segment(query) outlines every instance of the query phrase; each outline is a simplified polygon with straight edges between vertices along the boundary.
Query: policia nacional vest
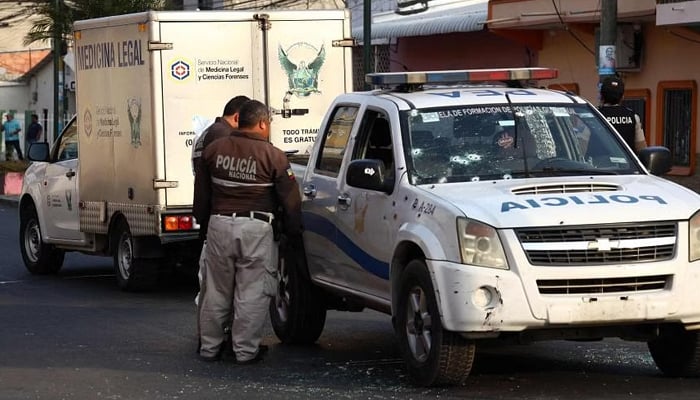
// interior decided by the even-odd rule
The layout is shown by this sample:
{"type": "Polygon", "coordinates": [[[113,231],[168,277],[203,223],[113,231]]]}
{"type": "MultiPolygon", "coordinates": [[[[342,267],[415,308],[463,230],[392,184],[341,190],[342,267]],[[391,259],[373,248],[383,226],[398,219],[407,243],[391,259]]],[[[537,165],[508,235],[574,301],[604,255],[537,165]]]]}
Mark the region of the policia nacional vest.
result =
{"type": "Polygon", "coordinates": [[[605,105],[600,107],[600,111],[615,128],[634,152],[635,148],[635,112],[626,107],[618,105],[605,105]]]}

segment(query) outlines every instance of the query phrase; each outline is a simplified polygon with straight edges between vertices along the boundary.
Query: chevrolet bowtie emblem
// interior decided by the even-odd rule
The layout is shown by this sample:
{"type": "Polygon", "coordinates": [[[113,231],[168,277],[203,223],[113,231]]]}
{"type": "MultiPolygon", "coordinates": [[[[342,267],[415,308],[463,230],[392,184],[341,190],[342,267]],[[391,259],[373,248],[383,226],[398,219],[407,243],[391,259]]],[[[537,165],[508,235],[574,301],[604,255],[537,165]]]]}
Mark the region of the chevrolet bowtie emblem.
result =
{"type": "MultiPolygon", "coordinates": [[[[609,251],[613,248],[613,244],[609,238],[598,238],[594,241],[590,241],[587,246],[589,250],[609,251]]],[[[615,241],[615,247],[619,247],[619,241],[615,241]]]]}

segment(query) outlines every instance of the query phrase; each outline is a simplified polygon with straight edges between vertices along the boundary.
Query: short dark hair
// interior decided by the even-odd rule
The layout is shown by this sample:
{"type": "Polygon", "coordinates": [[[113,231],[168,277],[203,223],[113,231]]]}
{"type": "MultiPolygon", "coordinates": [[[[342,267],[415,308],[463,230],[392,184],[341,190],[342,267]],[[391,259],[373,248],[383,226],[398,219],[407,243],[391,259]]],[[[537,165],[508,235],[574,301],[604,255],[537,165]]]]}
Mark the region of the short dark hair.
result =
{"type": "Polygon", "coordinates": [[[624,94],[625,87],[624,82],[620,79],[616,77],[606,77],[603,81],[601,85],[601,97],[604,103],[611,104],[618,104],[621,100],[624,94]]]}
{"type": "Polygon", "coordinates": [[[254,126],[261,121],[270,121],[270,112],[269,107],[257,100],[250,100],[241,107],[239,114],[239,128],[249,128],[254,126]]]}
{"type": "Polygon", "coordinates": [[[34,120],[34,118],[38,119],[38,115],[36,114],[32,114],[31,116],[34,120]]]}
{"type": "Polygon", "coordinates": [[[224,108],[222,116],[231,116],[235,114],[240,112],[241,106],[251,99],[246,96],[240,95],[235,97],[234,97],[228,101],[224,108]]]}

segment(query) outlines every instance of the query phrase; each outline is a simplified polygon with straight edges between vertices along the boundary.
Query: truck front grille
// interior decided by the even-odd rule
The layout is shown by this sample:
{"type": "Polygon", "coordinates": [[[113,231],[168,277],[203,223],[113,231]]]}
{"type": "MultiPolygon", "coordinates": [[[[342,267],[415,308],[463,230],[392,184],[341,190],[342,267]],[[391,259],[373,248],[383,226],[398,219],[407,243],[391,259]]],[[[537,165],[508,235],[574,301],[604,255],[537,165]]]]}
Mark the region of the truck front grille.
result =
{"type": "Polygon", "coordinates": [[[673,222],[662,222],[660,223],[647,223],[594,226],[529,228],[515,230],[518,238],[531,264],[542,266],[572,266],[650,262],[672,259],[675,254],[677,238],[677,224],[673,222]]]}
{"type": "Polygon", "coordinates": [[[536,280],[540,294],[595,294],[610,293],[641,292],[646,291],[661,290],[665,288],[670,278],[667,274],[657,276],[632,277],[616,278],[576,279],[536,280]]]}

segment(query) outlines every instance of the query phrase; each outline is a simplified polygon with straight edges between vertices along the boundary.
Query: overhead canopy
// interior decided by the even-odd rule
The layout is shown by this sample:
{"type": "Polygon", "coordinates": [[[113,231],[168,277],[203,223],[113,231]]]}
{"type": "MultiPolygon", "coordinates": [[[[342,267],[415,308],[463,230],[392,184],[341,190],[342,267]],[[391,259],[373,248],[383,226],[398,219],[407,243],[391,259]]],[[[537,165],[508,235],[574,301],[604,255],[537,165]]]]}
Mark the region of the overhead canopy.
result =
{"type": "MultiPolygon", "coordinates": [[[[483,30],[487,15],[488,1],[484,0],[458,1],[430,1],[427,10],[416,14],[400,15],[393,12],[374,15],[371,27],[371,39],[382,39],[402,37],[435,35],[456,32],[470,32],[483,30]]],[[[364,33],[362,27],[353,28],[353,36],[362,42],[364,33]]]]}

